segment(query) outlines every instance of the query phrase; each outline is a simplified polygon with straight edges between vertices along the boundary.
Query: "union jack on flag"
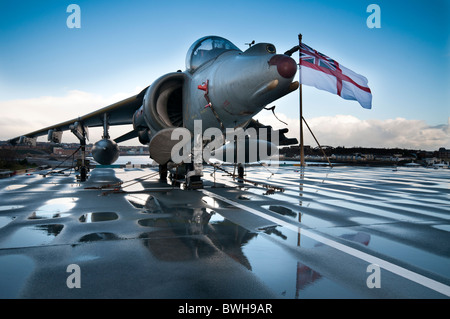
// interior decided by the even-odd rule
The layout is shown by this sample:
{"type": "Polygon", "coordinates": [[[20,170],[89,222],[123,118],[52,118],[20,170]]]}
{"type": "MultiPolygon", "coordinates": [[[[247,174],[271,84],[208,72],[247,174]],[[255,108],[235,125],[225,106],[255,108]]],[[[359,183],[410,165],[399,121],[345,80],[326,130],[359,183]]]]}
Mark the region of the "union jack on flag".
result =
{"type": "Polygon", "coordinates": [[[301,48],[301,56],[302,64],[309,63],[312,65],[316,65],[319,67],[327,68],[331,70],[335,70],[339,67],[338,63],[334,60],[323,54],[302,43],[301,48]]]}
{"type": "Polygon", "coordinates": [[[300,51],[300,82],[303,84],[313,86],[319,89],[327,91],[340,96],[345,99],[358,101],[364,108],[370,109],[372,102],[372,95],[366,78],[346,68],[327,56],[315,50],[301,42],[300,51]]]}

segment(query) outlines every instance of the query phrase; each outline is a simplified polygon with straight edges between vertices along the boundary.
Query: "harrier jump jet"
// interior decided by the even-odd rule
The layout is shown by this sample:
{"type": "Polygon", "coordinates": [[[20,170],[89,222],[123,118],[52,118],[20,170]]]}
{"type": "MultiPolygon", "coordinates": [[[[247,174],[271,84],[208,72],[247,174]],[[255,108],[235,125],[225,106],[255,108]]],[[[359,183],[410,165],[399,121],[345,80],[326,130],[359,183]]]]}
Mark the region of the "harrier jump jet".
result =
{"type": "MultiPolygon", "coordinates": [[[[92,151],[93,158],[100,164],[107,165],[116,161],[119,155],[118,143],[137,137],[141,143],[149,147],[150,157],[160,165],[160,174],[167,172],[167,164],[173,161],[171,154],[173,147],[181,140],[171,139],[173,131],[181,127],[193,134],[195,121],[200,119],[203,131],[209,128],[216,128],[225,133],[225,128],[258,128],[263,125],[251,119],[268,104],[299,88],[299,83],[293,80],[297,70],[297,63],[287,55],[277,54],[275,46],[268,43],[260,43],[252,45],[246,50],[242,51],[228,40],[217,36],[208,36],[199,39],[189,48],[186,58],[186,70],[163,75],[138,94],[80,117],[11,139],[11,144],[24,143],[35,143],[37,137],[47,135],[50,142],[60,143],[63,131],[71,131],[80,141],[82,152],[82,159],[84,164],[84,151],[89,127],[103,127],[103,138],[94,144],[92,151]],[[133,124],[133,129],[125,135],[112,139],[109,134],[109,125],[133,124]]],[[[189,181],[200,181],[201,168],[186,164],[186,172],[190,172],[189,181]]],[[[289,139],[284,136],[288,129],[278,131],[280,139],[279,144],[286,145],[298,143],[296,139],[289,139]]],[[[81,168],[81,180],[86,180],[86,169],[83,164],[81,168]]],[[[210,141],[203,141],[204,146],[210,141]]]]}

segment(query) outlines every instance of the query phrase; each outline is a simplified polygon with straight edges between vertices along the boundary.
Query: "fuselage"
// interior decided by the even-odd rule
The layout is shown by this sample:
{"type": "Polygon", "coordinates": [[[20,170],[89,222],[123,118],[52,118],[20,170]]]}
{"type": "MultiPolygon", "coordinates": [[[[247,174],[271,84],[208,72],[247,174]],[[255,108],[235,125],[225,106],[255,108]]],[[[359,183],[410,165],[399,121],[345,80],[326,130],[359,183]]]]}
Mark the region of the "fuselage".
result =
{"type": "Polygon", "coordinates": [[[171,73],[161,76],[146,90],[141,108],[136,111],[133,120],[134,129],[139,132],[138,136],[141,143],[149,145],[150,156],[161,164],[171,160],[171,151],[178,142],[177,137],[180,128],[188,130],[193,138],[196,125],[201,121],[201,133],[210,128],[216,128],[224,133],[229,129],[245,128],[253,117],[268,104],[298,88],[298,82],[292,82],[297,70],[297,63],[287,55],[276,54],[275,46],[268,43],[259,43],[243,52],[228,40],[214,35],[197,40],[189,49],[186,58],[186,70],[171,73]]]}
{"type": "Polygon", "coordinates": [[[139,137],[143,144],[148,144],[160,130],[168,128],[184,127],[193,133],[195,120],[201,120],[203,129],[214,127],[221,129],[243,127],[259,112],[268,104],[298,88],[298,82],[292,82],[297,69],[297,64],[293,59],[285,55],[277,55],[272,44],[264,43],[256,44],[244,52],[240,50],[229,41],[219,37],[212,36],[202,38],[195,42],[188,51],[186,59],[186,71],[166,74],[155,81],[147,90],[145,94],[142,107],[136,111],[133,121],[134,128],[140,132],[139,137]]]}

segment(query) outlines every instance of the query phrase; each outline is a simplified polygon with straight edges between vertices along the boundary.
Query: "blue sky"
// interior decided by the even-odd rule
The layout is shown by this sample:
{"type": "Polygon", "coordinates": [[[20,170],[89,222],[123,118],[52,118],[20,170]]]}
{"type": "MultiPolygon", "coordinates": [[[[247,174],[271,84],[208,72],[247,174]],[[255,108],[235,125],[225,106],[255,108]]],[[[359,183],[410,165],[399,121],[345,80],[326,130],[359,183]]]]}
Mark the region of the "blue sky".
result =
{"type": "MultiPolygon", "coordinates": [[[[297,44],[297,34],[302,33],[304,42],[350,69],[367,77],[373,94],[373,110],[362,109],[357,102],[344,100],[329,93],[305,86],[303,91],[304,117],[310,119],[344,116],[354,117],[362,123],[384,122],[400,118],[410,122],[419,121],[426,128],[445,127],[447,134],[450,114],[450,91],[449,2],[445,0],[420,1],[378,0],[320,1],[182,1],[55,1],[6,1],[0,0],[0,113],[12,123],[16,123],[27,114],[38,114],[27,101],[34,101],[43,97],[54,97],[61,101],[75,91],[95,96],[88,112],[106,105],[95,105],[121,92],[131,94],[144,87],[163,74],[185,68],[185,54],[190,45],[200,37],[213,34],[227,38],[243,50],[250,41],[274,43],[280,53],[297,44]],[[81,29],[70,29],[66,27],[67,7],[72,2],[81,7],[81,29]],[[381,29],[369,29],[366,24],[368,4],[378,4],[381,10],[381,29]]],[[[294,93],[276,102],[278,112],[292,119],[298,118],[298,94],[294,93]]],[[[48,125],[80,115],[77,109],[69,105],[58,105],[58,110],[66,114],[65,118],[47,116],[48,125]]],[[[0,139],[11,137],[7,126],[3,126],[0,139]]],[[[44,124],[45,119],[27,119],[29,123],[44,124]]]]}

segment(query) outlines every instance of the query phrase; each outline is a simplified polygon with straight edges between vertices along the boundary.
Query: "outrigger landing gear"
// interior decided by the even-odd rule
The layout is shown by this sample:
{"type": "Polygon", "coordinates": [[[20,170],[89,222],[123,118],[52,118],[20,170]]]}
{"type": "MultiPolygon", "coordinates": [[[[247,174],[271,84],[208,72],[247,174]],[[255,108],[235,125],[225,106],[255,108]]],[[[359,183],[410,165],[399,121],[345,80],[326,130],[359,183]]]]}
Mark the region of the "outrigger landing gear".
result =
{"type": "Polygon", "coordinates": [[[81,156],[81,160],[79,164],[79,166],[77,162],[77,167],[80,173],[81,174],[77,175],[77,179],[81,182],[83,182],[87,180],[87,174],[89,171],[89,161],[86,161],[85,156],[85,151],[87,131],[87,127],[86,127],[80,122],[75,122],[74,124],[69,127],[72,133],[78,138],[80,142],[81,156]],[[86,166],[86,162],[88,163],[86,166]]]}
{"type": "Polygon", "coordinates": [[[81,141],[81,160],[80,173],[79,178],[80,182],[82,182],[86,181],[87,177],[88,167],[86,167],[85,152],[86,139],[85,138],[81,141]]]}
{"type": "Polygon", "coordinates": [[[76,175],[77,180],[78,180],[81,182],[83,182],[87,180],[87,177],[90,170],[89,168],[89,164],[90,164],[89,160],[85,160],[83,165],[82,161],[83,163],[82,159],[78,159],[75,167],[75,171],[79,172],[79,175],[76,175]]]}

